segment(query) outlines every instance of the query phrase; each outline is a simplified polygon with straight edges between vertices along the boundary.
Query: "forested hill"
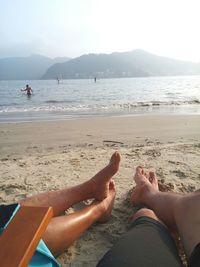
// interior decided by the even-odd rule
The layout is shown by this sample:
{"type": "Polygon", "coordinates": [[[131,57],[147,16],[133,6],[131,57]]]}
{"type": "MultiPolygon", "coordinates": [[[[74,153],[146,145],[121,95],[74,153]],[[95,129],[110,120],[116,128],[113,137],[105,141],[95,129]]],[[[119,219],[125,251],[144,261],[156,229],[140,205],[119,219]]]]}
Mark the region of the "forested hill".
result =
{"type": "Polygon", "coordinates": [[[155,55],[142,50],[137,49],[129,52],[106,54],[91,54],[83,55],[77,58],[72,59],[66,62],[60,63],[55,64],[48,69],[46,73],[42,77],[42,79],[55,79],[59,75],[64,79],[89,78],[97,77],[98,78],[133,77],[158,76],[181,75],[189,75],[200,74],[200,64],[178,60],[160,56],[155,55]]]}

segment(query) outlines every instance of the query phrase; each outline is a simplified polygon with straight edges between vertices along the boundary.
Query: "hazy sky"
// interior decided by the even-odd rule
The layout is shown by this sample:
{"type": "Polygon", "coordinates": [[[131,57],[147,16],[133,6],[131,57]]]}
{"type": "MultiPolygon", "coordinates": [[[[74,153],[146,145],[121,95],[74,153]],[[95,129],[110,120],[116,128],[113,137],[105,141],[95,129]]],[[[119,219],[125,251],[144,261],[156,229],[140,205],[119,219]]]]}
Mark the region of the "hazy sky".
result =
{"type": "Polygon", "coordinates": [[[25,56],[36,53],[51,57],[62,56],[75,57],[85,53],[109,53],[119,51],[129,51],[138,48],[143,49],[156,54],[185,60],[200,61],[200,1],[198,0],[0,0],[0,57],[17,56],[25,56]]]}

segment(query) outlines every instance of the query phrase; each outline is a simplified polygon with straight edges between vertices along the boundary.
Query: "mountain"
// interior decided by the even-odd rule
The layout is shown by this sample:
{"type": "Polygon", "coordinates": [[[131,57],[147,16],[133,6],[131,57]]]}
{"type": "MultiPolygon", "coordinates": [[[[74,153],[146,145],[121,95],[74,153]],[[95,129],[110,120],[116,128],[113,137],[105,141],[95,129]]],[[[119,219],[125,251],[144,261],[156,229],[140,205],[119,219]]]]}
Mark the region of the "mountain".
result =
{"type": "Polygon", "coordinates": [[[77,58],[69,60],[69,61],[52,65],[42,77],[42,79],[54,79],[60,74],[64,79],[87,78],[91,78],[95,77],[102,78],[129,77],[161,76],[178,75],[191,75],[200,73],[200,64],[184,61],[169,58],[155,55],[142,50],[137,49],[129,52],[106,54],[91,54],[83,55],[77,58]]]}
{"type": "Polygon", "coordinates": [[[56,63],[61,62],[65,62],[70,59],[68,58],[58,58],[52,59],[44,56],[38,55],[32,55],[28,57],[18,57],[4,58],[0,58],[0,80],[23,80],[40,79],[51,65],[53,65],[56,63]]]}

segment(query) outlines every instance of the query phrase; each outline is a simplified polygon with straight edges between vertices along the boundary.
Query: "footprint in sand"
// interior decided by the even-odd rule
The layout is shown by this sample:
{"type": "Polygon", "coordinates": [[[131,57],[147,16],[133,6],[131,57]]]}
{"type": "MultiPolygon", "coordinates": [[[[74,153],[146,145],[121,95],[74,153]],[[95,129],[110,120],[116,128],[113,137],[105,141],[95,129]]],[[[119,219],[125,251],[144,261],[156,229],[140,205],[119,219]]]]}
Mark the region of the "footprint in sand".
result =
{"type": "Polygon", "coordinates": [[[10,160],[9,159],[9,157],[5,157],[1,159],[2,162],[10,160]]]}
{"type": "Polygon", "coordinates": [[[156,158],[154,157],[158,157],[161,156],[161,152],[155,149],[150,149],[146,151],[145,150],[144,155],[147,155],[156,158]]]}
{"type": "Polygon", "coordinates": [[[74,158],[69,161],[71,165],[75,166],[79,166],[80,164],[80,163],[79,159],[75,158],[74,158]]]}
{"type": "Polygon", "coordinates": [[[187,175],[183,172],[179,170],[175,170],[171,172],[175,173],[176,176],[180,178],[187,178],[187,175]]]}

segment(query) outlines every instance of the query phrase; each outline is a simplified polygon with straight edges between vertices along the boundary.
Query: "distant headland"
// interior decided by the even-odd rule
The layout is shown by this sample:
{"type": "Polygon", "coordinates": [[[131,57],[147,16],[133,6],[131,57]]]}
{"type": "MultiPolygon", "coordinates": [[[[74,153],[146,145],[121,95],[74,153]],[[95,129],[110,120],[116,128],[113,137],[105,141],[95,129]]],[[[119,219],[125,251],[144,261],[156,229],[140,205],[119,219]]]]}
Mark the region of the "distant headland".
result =
{"type": "Polygon", "coordinates": [[[85,54],[79,57],[73,59],[66,57],[53,59],[39,55],[34,55],[27,57],[20,57],[0,58],[0,80],[23,80],[46,79],[57,79],[58,77],[61,79],[84,79],[97,77],[98,78],[112,78],[135,77],[164,76],[191,75],[200,75],[200,63],[196,63],[192,62],[179,60],[156,55],[139,49],[127,52],[117,52],[109,54],[85,54]]]}

